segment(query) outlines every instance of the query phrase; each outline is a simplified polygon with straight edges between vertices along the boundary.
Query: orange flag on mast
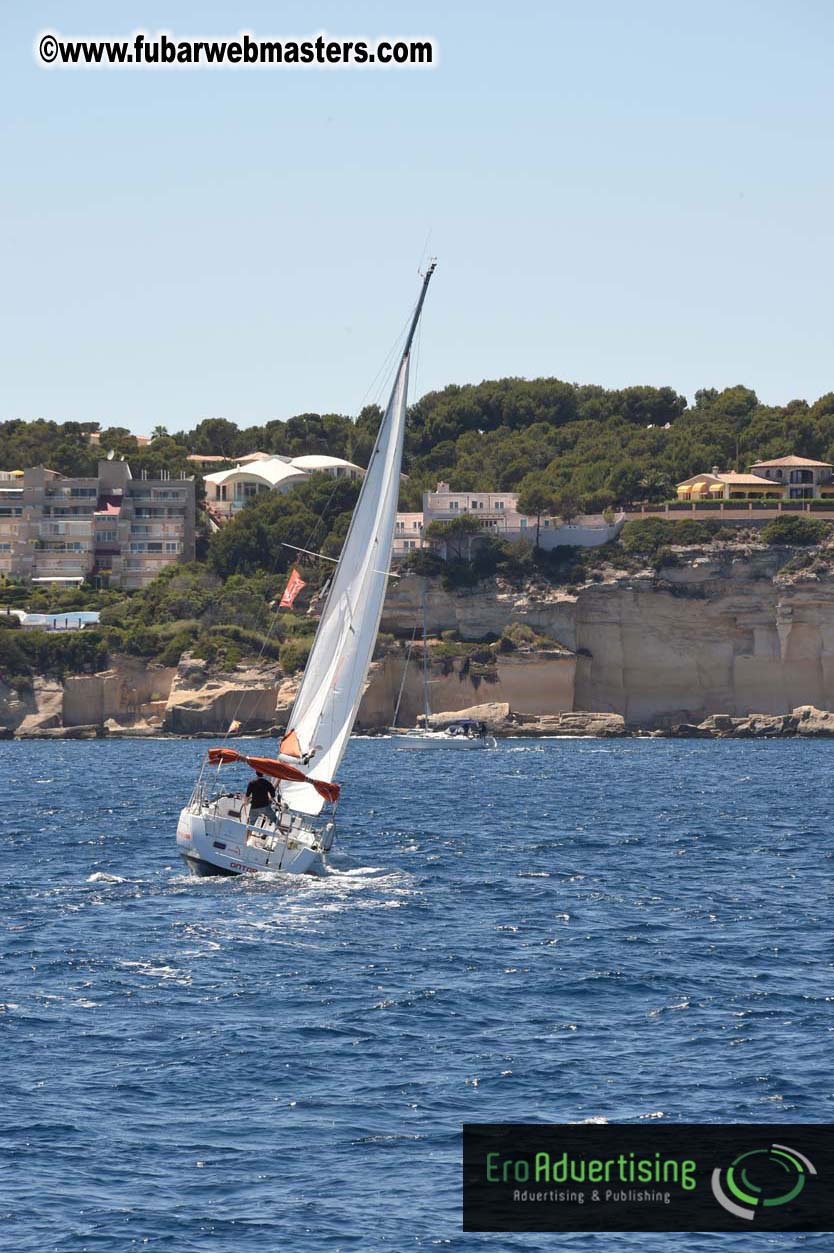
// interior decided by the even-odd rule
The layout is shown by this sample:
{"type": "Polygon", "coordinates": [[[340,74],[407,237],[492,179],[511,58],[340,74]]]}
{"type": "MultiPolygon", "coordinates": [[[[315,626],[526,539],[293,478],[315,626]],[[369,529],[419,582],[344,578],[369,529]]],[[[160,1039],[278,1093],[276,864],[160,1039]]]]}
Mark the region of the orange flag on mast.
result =
{"type": "Polygon", "coordinates": [[[294,600],[300,591],[305,585],[297,570],[293,568],[283,595],[279,603],[279,607],[292,607],[294,600]]]}

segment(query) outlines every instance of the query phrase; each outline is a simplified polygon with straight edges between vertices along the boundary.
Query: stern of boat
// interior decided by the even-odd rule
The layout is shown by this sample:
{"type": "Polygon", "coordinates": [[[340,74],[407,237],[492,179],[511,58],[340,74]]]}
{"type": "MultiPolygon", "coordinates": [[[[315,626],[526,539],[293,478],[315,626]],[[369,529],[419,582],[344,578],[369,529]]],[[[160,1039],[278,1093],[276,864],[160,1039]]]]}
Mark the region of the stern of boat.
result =
{"type": "Polygon", "coordinates": [[[213,875],[227,876],[267,871],[297,874],[322,873],[326,863],[326,853],[332,841],[332,830],[321,832],[294,817],[282,824],[250,827],[243,817],[243,805],[240,799],[222,797],[217,801],[188,806],[181,811],[176,836],[178,849],[190,872],[201,877],[213,875]]]}

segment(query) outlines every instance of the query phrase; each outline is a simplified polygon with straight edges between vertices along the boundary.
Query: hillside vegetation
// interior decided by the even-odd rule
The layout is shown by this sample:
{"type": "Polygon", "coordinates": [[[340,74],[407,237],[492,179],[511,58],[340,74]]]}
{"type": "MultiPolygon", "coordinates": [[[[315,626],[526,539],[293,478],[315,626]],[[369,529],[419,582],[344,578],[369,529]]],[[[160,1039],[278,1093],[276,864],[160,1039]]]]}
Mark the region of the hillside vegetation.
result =
{"type": "MultiPolygon", "coordinates": [[[[766,405],[747,386],[699,390],[692,405],[670,387],[638,386],[615,390],[545,378],[532,380],[509,378],[429,392],[410,408],[404,467],[409,477],[401,492],[401,508],[420,508],[421,492],[442,478],[461,490],[529,490],[544,483],[549,493],[569,493],[583,509],[594,510],[639,499],[668,499],[676,482],[712,467],[744,469],[755,460],[792,453],[834,462],[834,391],[812,402],[800,398],[781,406],[766,405]]],[[[324,452],[366,465],[381,414],[378,406],[366,406],[355,421],[344,415],[310,413],[242,429],[224,418],[205,419],[192,430],[172,433],[157,427],[152,444],[142,450],[123,427],[104,428],[98,450],[86,442],[96,423],[0,422],[4,470],[42,463],[66,474],[93,474],[97,458],[110,448],[129,459],[134,470],[195,472],[186,455],[196,453],[234,458],[254,450],[289,456],[324,452]]]]}

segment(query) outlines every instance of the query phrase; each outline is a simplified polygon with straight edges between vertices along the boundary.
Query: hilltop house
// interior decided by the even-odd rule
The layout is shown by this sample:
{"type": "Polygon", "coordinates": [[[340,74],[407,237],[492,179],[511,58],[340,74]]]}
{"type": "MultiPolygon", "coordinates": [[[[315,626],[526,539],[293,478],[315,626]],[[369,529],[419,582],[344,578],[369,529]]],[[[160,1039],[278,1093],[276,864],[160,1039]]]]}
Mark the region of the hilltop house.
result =
{"type": "Polygon", "coordinates": [[[221,522],[231,517],[251,499],[263,491],[286,492],[304,480],[312,473],[327,473],[333,477],[362,478],[365,472],[362,468],[344,459],[321,454],[304,455],[294,458],[255,452],[238,459],[233,467],[205,475],[206,501],[209,511],[221,522]]]}
{"type": "Polygon", "coordinates": [[[776,503],[782,500],[798,500],[834,496],[834,465],[791,455],[779,459],[757,462],[749,467],[750,473],[721,472],[716,465],[711,471],[692,476],[677,485],[676,490],[679,501],[693,501],[771,500],[776,503]]]}
{"type": "MultiPolygon", "coordinates": [[[[439,481],[434,491],[423,492],[423,512],[397,513],[393,551],[396,556],[425,546],[424,531],[432,521],[449,521],[468,513],[477,518],[483,531],[510,541],[526,538],[532,541],[536,536],[537,517],[519,513],[517,506],[518,496],[511,492],[477,492],[455,491],[447,483],[439,481]]],[[[542,516],[539,527],[539,545],[548,549],[562,545],[590,547],[606,543],[618,535],[624,523],[624,515],[609,523],[599,514],[575,519],[569,524],[548,516],[542,516]]]]}

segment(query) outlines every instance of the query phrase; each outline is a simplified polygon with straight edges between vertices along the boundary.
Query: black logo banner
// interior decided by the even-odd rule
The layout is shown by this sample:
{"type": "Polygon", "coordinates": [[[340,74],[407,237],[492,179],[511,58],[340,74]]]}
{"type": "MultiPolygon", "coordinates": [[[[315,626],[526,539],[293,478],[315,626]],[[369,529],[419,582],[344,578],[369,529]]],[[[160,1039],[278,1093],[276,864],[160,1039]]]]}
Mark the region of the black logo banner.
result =
{"type": "Polygon", "coordinates": [[[463,1230],[475,1232],[666,1231],[834,1231],[834,1126],[827,1124],[666,1124],[659,1125],[465,1124],[463,1128],[463,1230]]]}

